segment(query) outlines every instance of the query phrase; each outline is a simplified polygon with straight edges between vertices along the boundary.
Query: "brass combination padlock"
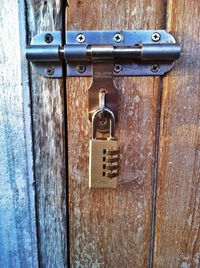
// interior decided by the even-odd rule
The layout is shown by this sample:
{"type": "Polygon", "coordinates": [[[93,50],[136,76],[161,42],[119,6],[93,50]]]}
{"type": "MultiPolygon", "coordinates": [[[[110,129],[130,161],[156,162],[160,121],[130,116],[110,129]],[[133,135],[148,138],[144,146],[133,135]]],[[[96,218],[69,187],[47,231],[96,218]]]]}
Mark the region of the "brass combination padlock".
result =
{"type": "Polygon", "coordinates": [[[110,119],[110,136],[106,139],[100,138],[96,138],[96,119],[100,112],[101,114],[101,109],[97,109],[95,113],[93,114],[92,119],[92,131],[93,135],[89,145],[90,149],[89,164],[89,187],[108,188],[117,188],[117,178],[119,174],[119,155],[118,140],[114,137],[115,129],[115,119],[114,115],[111,110],[105,107],[104,112],[107,113],[110,119]]]}

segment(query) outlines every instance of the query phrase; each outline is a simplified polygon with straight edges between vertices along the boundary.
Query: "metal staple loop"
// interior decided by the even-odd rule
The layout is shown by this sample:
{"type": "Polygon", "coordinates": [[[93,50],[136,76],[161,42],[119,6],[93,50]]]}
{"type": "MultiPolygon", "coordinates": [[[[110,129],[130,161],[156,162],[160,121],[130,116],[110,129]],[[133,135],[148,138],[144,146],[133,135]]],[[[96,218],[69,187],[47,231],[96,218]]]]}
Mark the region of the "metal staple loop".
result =
{"type": "Polygon", "coordinates": [[[101,110],[102,117],[106,116],[105,115],[106,100],[106,91],[105,90],[101,90],[99,94],[99,107],[101,110]]]}

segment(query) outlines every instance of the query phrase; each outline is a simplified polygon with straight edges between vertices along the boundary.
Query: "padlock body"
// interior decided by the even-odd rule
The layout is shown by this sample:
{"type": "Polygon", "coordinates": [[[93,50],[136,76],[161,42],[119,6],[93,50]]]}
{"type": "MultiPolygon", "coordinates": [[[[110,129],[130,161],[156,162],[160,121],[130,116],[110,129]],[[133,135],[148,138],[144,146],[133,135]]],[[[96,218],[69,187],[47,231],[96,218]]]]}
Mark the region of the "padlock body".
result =
{"type": "Polygon", "coordinates": [[[118,141],[115,139],[92,139],[91,138],[89,148],[90,146],[89,173],[89,187],[104,188],[116,188],[117,186],[117,179],[119,171],[119,160],[118,141]]]}

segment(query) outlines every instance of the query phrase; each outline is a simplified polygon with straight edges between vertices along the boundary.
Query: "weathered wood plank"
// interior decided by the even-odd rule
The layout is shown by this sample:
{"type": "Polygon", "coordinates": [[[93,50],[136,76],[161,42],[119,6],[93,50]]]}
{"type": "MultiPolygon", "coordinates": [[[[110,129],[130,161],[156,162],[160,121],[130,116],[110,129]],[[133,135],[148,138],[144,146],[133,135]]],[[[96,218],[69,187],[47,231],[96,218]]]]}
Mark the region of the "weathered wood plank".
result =
{"type": "MultiPolygon", "coordinates": [[[[35,174],[36,178],[36,197],[38,224],[39,254],[40,262],[41,267],[57,267],[61,268],[67,266],[67,229],[66,206],[66,171],[65,150],[64,109],[64,84],[62,80],[58,80],[44,79],[33,70],[31,70],[32,86],[33,129],[34,135],[35,174]]],[[[29,33],[29,39],[35,35],[45,30],[61,30],[63,26],[62,23],[62,14],[65,12],[61,6],[62,1],[58,0],[47,1],[27,0],[28,21],[29,33]]]]}
{"type": "Polygon", "coordinates": [[[25,11],[23,1],[10,1],[2,0],[0,11],[0,108],[0,267],[5,268],[18,267],[27,267],[38,268],[37,255],[36,228],[35,219],[34,181],[33,174],[32,139],[31,136],[31,119],[28,74],[28,68],[24,56],[24,48],[26,43],[25,20],[25,11]]]}
{"type": "MultiPolygon", "coordinates": [[[[126,78],[119,79],[117,83],[120,90],[120,100],[119,123],[117,134],[119,138],[121,151],[121,173],[117,190],[99,189],[88,189],[88,145],[91,134],[91,124],[88,119],[88,108],[87,91],[92,79],[82,78],[68,78],[67,83],[68,101],[67,99],[68,111],[69,171],[69,185],[70,255],[71,267],[147,267],[149,255],[151,214],[151,202],[155,144],[155,135],[157,115],[157,106],[159,102],[159,90],[160,82],[159,78],[146,77],[126,78]]],[[[150,29],[162,27],[163,7],[163,1],[144,0],[140,1],[129,0],[125,1],[108,0],[88,1],[77,0],[70,2],[67,15],[67,30],[122,29],[150,29]]]]}
{"type": "Polygon", "coordinates": [[[155,250],[155,267],[200,267],[200,175],[199,171],[200,161],[199,153],[200,135],[199,123],[200,109],[200,64],[199,60],[200,50],[200,37],[199,33],[200,25],[200,2],[197,0],[190,1],[182,0],[171,1],[168,1],[167,18],[167,27],[176,37],[183,47],[183,52],[178,64],[168,76],[164,79],[163,90],[161,120],[160,147],[158,184],[157,211],[155,250]]]}

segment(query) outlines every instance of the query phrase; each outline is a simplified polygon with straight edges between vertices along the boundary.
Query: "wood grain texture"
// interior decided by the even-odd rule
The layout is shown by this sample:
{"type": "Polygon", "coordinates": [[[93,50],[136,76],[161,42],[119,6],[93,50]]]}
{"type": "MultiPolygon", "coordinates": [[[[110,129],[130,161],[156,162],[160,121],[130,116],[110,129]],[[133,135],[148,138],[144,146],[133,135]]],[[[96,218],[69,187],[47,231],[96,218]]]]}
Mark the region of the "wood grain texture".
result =
{"type": "MultiPolygon", "coordinates": [[[[155,135],[157,115],[157,106],[159,102],[159,95],[160,79],[149,77],[116,79],[120,94],[119,119],[117,133],[119,140],[121,153],[119,186],[116,190],[110,189],[89,189],[88,185],[89,141],[91,134],[91,124],[88,119],[88,89],[92,80],[88,78],[68,78],[67,83],[68,101],[67,99],[68,111],[69,173],[69,181],[70,259],[71,267],[147,267],[149,255],[151,214],[151,202],[155,144],[155,135]]],[[[125,1],[108,0],[88,1],[77,0],[71,1],[67,13],[67,30],[124,29],[162,29],[163,1],[144,0],[140,1],[129,0],[125,1]]]]}
{"type": "MultiPolygon", "coordinates": [[[[61,268],[67,266],[67,240],[66,197],[66,172],[65,149],[64,116],[64,107],[63,80],[57,80],[45,79],[38,75],[31,68],[32,88],[33,129],[34,137],[35,171],[36,183],[36,197],[38,224],[39,255],[41,267],[57,267],[61,268]]],[[[41,32],[47,30],[62,30],[62,17],[61,0],[44,1],[39,0],[27,0],[27,11],[29,34],[29,39],[41,32]]]]}
{"type": "Polygon", "coordinates": [[[167,29],[173,33],[184,49],[180,60],[171,73],[164,79],[162,105],[160,143],[159,170],[158,183],[157,212],[155,251],[155,267],[169,267],[196,268],[200,267],[200,175],[199,171],[200,163],[200,130],[199,126],[200,110],[199,104],[200,100],[200,63],[199,59],[200,51],[200,3],[198,0],[186,1],[177,0],[173,1],[168,1],[167,18],[167,29]]]}
{"type": "Polygon", "coordinates": [[[26,35],[25,28],[25,11],[24,2],[15,0],[11,1],[2,0],[0,12],[0,109],[0,267],[5,268],[10,268],[14,267],[19,268],[25,267],[38,268],[35,214],[35,202],[34,197],[35,193],[33,173],[33,161],[32,150],[30,101],[28,75],[28,67],[24,57],[25,39],[26,35]]]}

